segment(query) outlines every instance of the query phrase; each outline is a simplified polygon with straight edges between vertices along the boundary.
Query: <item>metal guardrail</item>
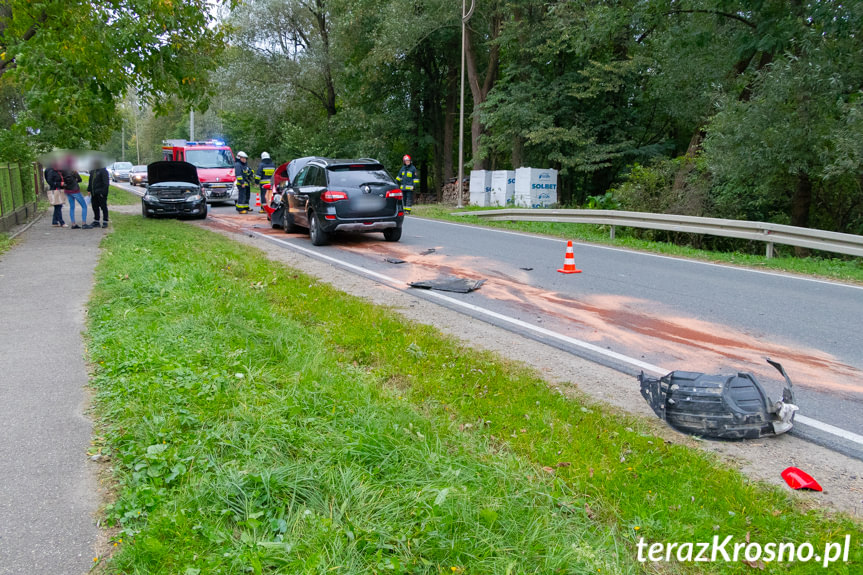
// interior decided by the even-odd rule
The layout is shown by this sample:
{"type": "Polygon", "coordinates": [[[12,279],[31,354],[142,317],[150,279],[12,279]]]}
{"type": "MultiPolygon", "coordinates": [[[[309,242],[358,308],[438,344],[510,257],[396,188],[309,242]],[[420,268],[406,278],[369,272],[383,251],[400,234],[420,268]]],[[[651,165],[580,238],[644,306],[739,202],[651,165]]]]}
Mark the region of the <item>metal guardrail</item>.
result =
{"type": "Polygon", "coordinates": [[[771,258],[774,254],[774,244],[782,244],[856,256],[863,256],[863,236],[826,231],[779,224],[678,215],[606,210],[560,209],[501,209],[464,212],[455,212],[454,215],[471,215],[495,221],[523,221],[581,223],[611,226],[610,237],[614,239],[615,227],[619,226],[721,236],[766,242],[766,257],[771,258]]]}

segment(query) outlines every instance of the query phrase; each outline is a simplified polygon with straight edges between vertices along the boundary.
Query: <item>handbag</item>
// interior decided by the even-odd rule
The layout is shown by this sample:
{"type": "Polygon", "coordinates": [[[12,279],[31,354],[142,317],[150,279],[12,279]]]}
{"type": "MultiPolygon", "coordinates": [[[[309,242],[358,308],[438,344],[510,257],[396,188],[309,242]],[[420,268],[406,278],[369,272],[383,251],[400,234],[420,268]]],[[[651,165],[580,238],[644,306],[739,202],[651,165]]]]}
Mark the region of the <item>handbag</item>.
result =
{"type": "Polygon", "coordinates": [[[61,189],[49,189],[47,193],[48,196],[48,200],[51,205],[63,205],[66,201],[66,193],[61,189]]]}

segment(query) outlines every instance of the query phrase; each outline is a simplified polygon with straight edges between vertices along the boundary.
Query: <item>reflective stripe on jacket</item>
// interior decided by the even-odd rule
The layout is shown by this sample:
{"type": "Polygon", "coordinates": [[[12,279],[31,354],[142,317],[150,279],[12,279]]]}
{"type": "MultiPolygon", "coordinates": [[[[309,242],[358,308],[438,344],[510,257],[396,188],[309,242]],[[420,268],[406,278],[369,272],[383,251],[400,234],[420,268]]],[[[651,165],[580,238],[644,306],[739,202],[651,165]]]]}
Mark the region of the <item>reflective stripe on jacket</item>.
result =
{"type": "Polygon", "coordinates": [[[412,164],[407,165],[403,165],[395,179],[399,184],[401,190],[406,191],[411,191],[419,187],[420,182],[419,175],[417,168],[412,164]]]}
{"type": "Polygon", "coordinates": [[[260,185],[271,182],[276,166],[272,160],[273,159],[262,159],[255,174],[255,182],[260,185]]]}

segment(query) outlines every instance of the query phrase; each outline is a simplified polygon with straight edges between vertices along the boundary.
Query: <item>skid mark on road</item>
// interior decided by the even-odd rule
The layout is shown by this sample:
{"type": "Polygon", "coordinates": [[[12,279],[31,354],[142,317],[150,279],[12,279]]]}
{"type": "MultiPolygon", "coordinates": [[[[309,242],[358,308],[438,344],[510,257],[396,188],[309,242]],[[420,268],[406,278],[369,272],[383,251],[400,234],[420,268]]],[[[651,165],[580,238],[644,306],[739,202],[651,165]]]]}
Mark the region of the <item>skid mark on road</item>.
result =
{"type": "MultiPolygon", "coordinates": [[[[406,264],[387,266],[387,275],[405,283],[445,275],[474,279],[488,279],[482,290],[482,295],[506,304],[525,320],[561,334],[672,369],[712,372],[750,371],[767,380],[776,379],[777,375],[764,361],[765,356],[781,362],[797,385],[852,396],[863,394],[863,371],[843,363],[822,350],[801,348],[779,342],[767,342],[756,334],[750,334],[713,322],[665,313],[656,302],[637,298],[607,295],[594,295],[577,298],[529,285],[530,275],[522,270],[499,270],[500,263],[492,259],[473,256],[453,256],[436,246],[436,251],[423,255],[420,248],[381,241],[377,238],[354,235],[341,238],[335,248],[381,261],[388,257],[402,259],[406,264]]],[[[286,234],[281,230],[273,230],[263,216],[220,215],[207,220],[208,224],[228,229],[237,229],[290,239],[307,237],[303,234],[286,234]]]]}
{"type": "Polygon", "coordinates": [[[499,263],[490,259],[467,256],[451,256],[439,250],[429,255],[420,255],[407,246],[365,241],[338,246],[343,250],[366,255],[375,254],[381,258],[396,257],[409,263],[411,267],[394,266],[387,273],[406,282],[439,274],[476,279],[489,279],[482,289],[484,296],[512,305],[527,315],[540,320],[544,327],[623,353],[672,368],[694,371],[751,371],[764,378],[775,379],[778,375],[764,362],[764,356],[779,360],[793,376],[795,384],[815,389],[827,389],[846,394],[863,394],[863,371],[843,363],[830,354],[816,349],[805,349],[774,342],[719,324],[694,318],[646,312],[651,309],[661,312],[656,302],[636,298],[606,295],[575,298],[527,284],[529,275],[519,270],[508,273],[496,269],[499,263]]]}

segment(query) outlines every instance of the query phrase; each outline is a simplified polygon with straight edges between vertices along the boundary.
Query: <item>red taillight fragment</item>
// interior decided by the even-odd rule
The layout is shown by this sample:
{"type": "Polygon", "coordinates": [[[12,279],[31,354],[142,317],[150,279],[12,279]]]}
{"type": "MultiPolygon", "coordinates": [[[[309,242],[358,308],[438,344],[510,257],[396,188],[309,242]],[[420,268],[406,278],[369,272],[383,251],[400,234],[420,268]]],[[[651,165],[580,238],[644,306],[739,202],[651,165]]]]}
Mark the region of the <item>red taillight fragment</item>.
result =
{"type": "Polygon", "coordinates": [[[324,216],[326,220],[334,220],[336,219],[336,215],[326,215],[324,216]]]}
{"type": "Polygon", "coordinates": [[[343,200],[347,200],[348,196],[346,192],[340,191],[336,191],[328,190],[322,193],[321,198],[324,202],[331,203],[337,202],[343,200]]]}
{"type": "Polygon", "coordinates": [[[398,189],[393,189],[395,190],[391,190],[386,193],[386,198],[388,198],[403,199],[403,195],[402,191],[398,189]]]}
{"type": "Polygon", "coordinates": [[[405,214],[403,213],[405,212],[401,211],[399,212],[398,213],[398,217],[401,217],[405,214]]]}

